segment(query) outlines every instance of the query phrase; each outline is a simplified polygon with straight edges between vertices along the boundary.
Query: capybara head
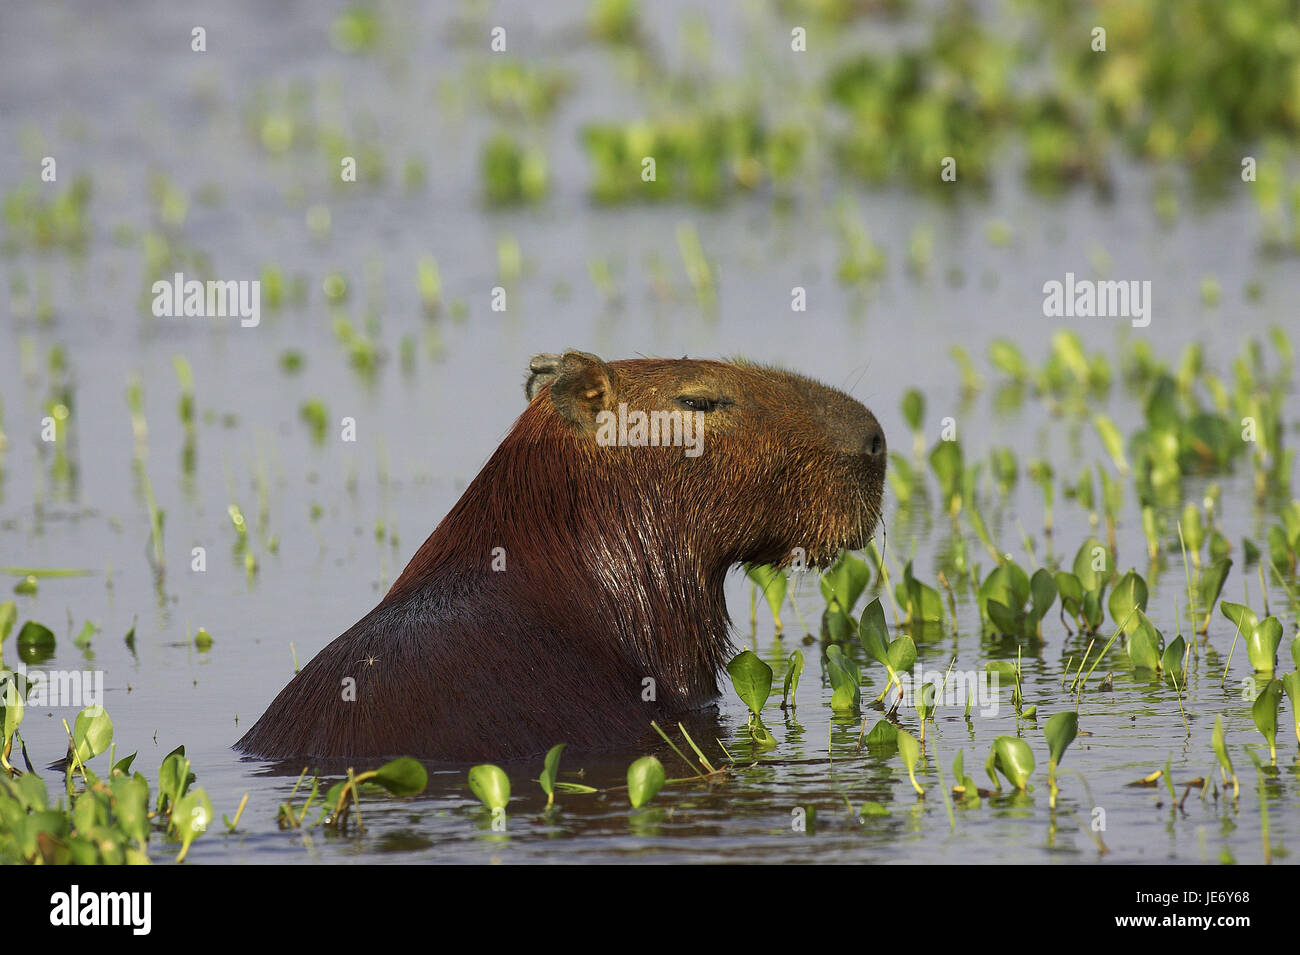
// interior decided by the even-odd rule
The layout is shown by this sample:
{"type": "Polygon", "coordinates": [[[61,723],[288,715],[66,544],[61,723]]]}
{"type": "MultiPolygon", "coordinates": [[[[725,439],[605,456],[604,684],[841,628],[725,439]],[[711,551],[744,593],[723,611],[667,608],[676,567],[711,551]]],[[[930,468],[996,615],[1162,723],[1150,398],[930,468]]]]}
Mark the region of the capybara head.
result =
{"type": "Polygon", "coordinates": [[[887,456],[885,436],[874,416],[858,400],[801,375],[745,362],[651,359],[605,362],[591,354],[571,351],[558,355],[536,355],[524,390],[532,402],[529,410],[550,433],[563,435],[572,455],[639,495],[651,520],[666,521],[710,571],[740,563],[787,565],[798,558],[811,567],[831,563],[842,548],[864,547],[879,519],[887,456]]]}

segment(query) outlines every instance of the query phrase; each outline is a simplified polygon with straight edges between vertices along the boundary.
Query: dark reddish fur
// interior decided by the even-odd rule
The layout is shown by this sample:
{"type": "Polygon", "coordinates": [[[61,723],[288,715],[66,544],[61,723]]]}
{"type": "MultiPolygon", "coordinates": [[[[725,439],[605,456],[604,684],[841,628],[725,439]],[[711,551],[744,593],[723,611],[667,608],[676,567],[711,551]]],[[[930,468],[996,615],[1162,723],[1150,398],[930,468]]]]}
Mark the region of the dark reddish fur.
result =
{"type": "Polygon", "coordinates": [[[647,359],[610,363],[617,384],[607,404],[625,400],[634,408],[667,408],[675,391],[705,385],[738,396],[737,408],[710,421],[701,457],[688,460],[679,448],[605,448],[558,412],[545,387],[377,607],[320,652],[285,688],[237,746],[250,754],[271,758],[402,755],[459,761],[501,759],[538,753],[559,742],[586,749],[642,736],[651,722],[704,706],[717,694],[717,676],[732,651],[723,585],[728,569],[740,562],[789,563],[792,547],[803,546],[815,563],[825,564],[844,546],[862,546],[878,517],[884,453],[869,465],[854,449],[874,420],[855,400],[802,377],[753,365],[647,359]],[[342,700],[343,678],[356,678],[357,702],[342,700]],[[642,701],[642,680],[656,680],[657,703],[642,701]],[[490,569],[495,547],[506,549],[506,571],[490,569]]]}

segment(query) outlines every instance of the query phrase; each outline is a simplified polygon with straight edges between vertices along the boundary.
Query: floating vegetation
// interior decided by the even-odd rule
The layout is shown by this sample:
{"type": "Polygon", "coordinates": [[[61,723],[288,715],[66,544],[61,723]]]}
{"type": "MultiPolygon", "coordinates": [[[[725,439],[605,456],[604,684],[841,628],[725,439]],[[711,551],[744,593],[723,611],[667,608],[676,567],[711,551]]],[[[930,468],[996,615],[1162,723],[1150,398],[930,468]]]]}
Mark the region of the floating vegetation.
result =
{"type": "Polygon", "coordinates": [[[507,133],[498,133],[486,142],[481,153],[480,166],[486,201],[494,205],[508,205],[534,203],[545,197],[549,187],[549,176],[546,156],[539,147],[526,143],[507,133]]]}

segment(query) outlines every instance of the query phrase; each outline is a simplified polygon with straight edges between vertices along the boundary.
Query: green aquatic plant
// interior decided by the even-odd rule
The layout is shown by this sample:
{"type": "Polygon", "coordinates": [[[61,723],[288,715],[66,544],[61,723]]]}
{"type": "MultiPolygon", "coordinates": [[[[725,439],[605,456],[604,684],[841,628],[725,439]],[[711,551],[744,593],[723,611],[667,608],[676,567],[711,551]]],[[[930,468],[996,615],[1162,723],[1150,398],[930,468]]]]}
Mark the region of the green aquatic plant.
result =
{"type": "Polygon", "coordinates": [[[916,738],[905,730],[897,729],[897,743],[899,755],[907,771],[911,783],[918,796],[924,798],[925,790],[916,779],[915,768],[920,758],[921,747],[916,738]]]}
{"type": "Polygon", "coordinates": [[[1242,604],[1224,601],[1219,604],[1222,614],[1235,625],[1245,642],[1252,667],[1257,671],[1270,673],[1275,669],[1277,654],[1283,635],[1282,623],[1275,617],[1270,616],[1261,621],[1250,608],[1242,604]]]}
{"type": "Polygon", "coordinates": [[[1222,723],[1222,714],[1216,714],[1215,722],[1211,738],[1211,744],[1220,768],[1221,778],[1225,784],[1231,779],[1234,801],[1236,800],[1239,790],[1239,784],[1228,751],[1222,723]]]}
{"type": "Polygon", "coordinates": [[[1252,705],[1252,718],[1257,728],[1268,743],[1271,763],[1276,766],[1276,741],[1278,725],[1278,713],[1284,689],[1282,680],[1272,679],[1266,683],[1252,705]]]}
{"type": "Polygon", "coordinates": [[[775,745],[775,741],[762,722],[761,712],[770,696],[773,679],[773,669],[747,648],[727,663],[727,670],[737,694],[749,709],[749,721],[747,727],[754,742],[765,747],[775,745]]]}
{"type": "Polygon", "coordinates": [[[1112,619],[1129,636],[1138,625],[1140,617],[1133,611],[1145,611],[1148,603],[1148,588],[1144,579],[1135,570],[1131,570],[1117,581],[1109,596],[1107,605],[1112,619]]]}
{"type": "Polygon", "coordinates": [[[1086,633],[1096,633],[1104,620],[1103,602],[1106,589],[1114,573],[1113,562],[1110,551],[1095,538],[1090,537],[1082,544],[1075,557],[1071,571],[1059,571],[1053,575],[1062,604],[1062,621],[1066,612],[1073,616],[1081,630],[1086,633]]]}
{"type": "Polygon", "coordinates": [[[480,764],[471,768],[468,773],[468,781],[471,792],[490,810],[503,810],[509,802],[511,791],[509,778],[501,768],[492,764],[480,764]]]}
{"type": "Polygon", "coordinates": [[[902,399],[901,408],[904,419],[913,436],[913,452],[915,457],[919,458],[923,456],[925,451],[925,439],[922,431],[925,412],[925,399],[923,393],[919,390],[914,388],[906,390],[902,399]]]}
{"type": "Polygon", "coordinates": [[[1078,735],[1078,715],[1076,711],[1070,710],[1054,714],[1045,722],[1044,733],[1049,747],[1049,759],[1048,776],[1050,792],[1049,801],[1050,808],[1054,810],[1059,789],[1056,779],[1057,769],[1066,750],[1078,735]]]}
{"type": "Polygon", "coordinates": [[[560,743],[553,747],[547,752],[539,779],[539,784],[547,797],[546,810],[553,806],[556,783],[558,778],[559,764],[560,757],[566,744],[560,743]]]}
{"type": "MultiPolygon", "coordinates": [[[[1163,635],[1150,621],[1140,609],[1130,611],[1130,624],[1127,645],[1129,657],[1135,668],[1159,672],[1162,667],[1165,644],[1163,635]]],[[[1119,625],[1121,630],[1125,629],[1124,625],[1119,625]]]]}
{"type": "Polygon", "coordinates": [[[781,709],[794,709],[798,707],[795,698],[801,675],[805,665],[805,659],[801,650],[796,648],[789,656],[783,687],[781,709]]]}
{"type": "Polygon", "coordinates": [[[705,205],[717,204],[738,191],[753,191],[767,184],[779,184],[790,180],[803,165],[807,135],[800,124],[773,125],[757,110],[743,104],[735,107],[711,105],[687,108],[670,115],[652,116],[625,122],[592,123],[581,128],[581,144],[592,168],[591,195],[599,202],[687,200],[705,205]]]}
{"type": "MultiPolygon", "coordinates": [[[[747,565],[745,571],[757,591],[762,593],[772,614],[777,635],[783,632],[783,625],[780,615],[780,609],[784,602],[788,586],[788,578],[782,569],[768,565],[747,565]]],[[[756,628],[756,618],[754,592],[751,590],[751,625],[756,628]]]]}
{"type": "Polygon", "coordinates": [[[651,755],[638,759],[629,766],[627,777],[629,799],[633,809],[638,809],[654,798],[666,783],[666,774],[663,766],[657,758],[651,755]]]}
{"type": "Polygon", "coordinates": [[[485,197],[490,204],[502,206],[534,203],[544,198],[549,188],[549,175],[546,157],[540,148],[503,132],[493,136],[483,146],[480,158],[480,171],[485,197]]]}
{"type": "Polygon", "coordinates": [[[1031,749],[1025,741],[1018,738],[1003,735],[995,738],[991,746],[985,766],[986,772],[998,790],[1002,788],[999,778],[999,772],[1019,791],[1024,792],[1027,788],[1027,781],[1035,766],[1035,760],[1031,749]]]}
{"type": "Polygon", "coordinates": [[[859,639],[868,655],[878,663],[885,667],[889,678],[878,699],[882,699],[895,684],[901,689],[903,685],[900,673],[910,672],[916,661],[917,655],[915,644],[911,637],[905,634],[890,642],[888,636],[888,629],[880,602],[876,597],[865,609],[858,628],[859,639]]]}
{"type": "Polygon", "coordinates": [[[854,626],[852,618],[853,609],[860,598],[870,579],[870,569],[866,563],[845,550],[821,576],[819,586],[826,604],[822,620],[822,634],[833,640],[852,639],[854,626]]]}
{"type": "Polygon", "coordinates": [[[861,679],[857,666],[847,658],[840,646],[832,643],[826,647],[826,664],[825,671],[832,688],[831,707],[833,711],[856,711],[860,704],[860,691],[861,679]]]}
{"type": "Polygon", "coordinates": [[[1013,561],[1007,559],[987,576],[979,588],[977,597],[983,619],[997,632],[1009,636],[1018,636],[1033,640],[1042,640],[1042,621],[1059,594],[1057,581],[1049,571],[1040,568],[1030,577],[1013,561]]]}
{"type": "Polygon", "coordinates": [[[964,756],[963,751],[959,750],[952,764],[954,779],[953,794],[960,797],[963,803],[970,803],[979,804],[981,796],[980,791],[974,780],[964,773],[964,756]]]}
{"type": "Polygon", "coordinates": [[[887,470],[887,476],[895,496],[901,506],[905,506],[911,501],[918,486],[918,477],[910,462],[902,455],[895,452],[889,455],[889,466],[887,470]]]}
{"type": "Polygon", "coordinates": [[[965,471],[961,446],[956,440],[941,440],[931,452],[929,459],[931,466],[939,483],[942,499],[949,514],[956,515],[962,508],[962,481],[965,471]]]}
{"type": "Polygon", "coordinates": [[[0,828],[0,860],[6,863],[81,864],[148,863],[152,836],[159,833],[180,845],[175,861],[184,862],[192,842],[206,831],[215,814],[204,790],[191,788],[195,778],[181,746],[166,756],[158,772],[158,798],[155,810],[150,812],[150,781],[141,771],[132,772],[135,753],[112,764],[107,777],[101,777],[86,764],[112,747],[112,723],[101,706],[79,712],[69,736],[68,771],[65,799],[52,804],[44,781],[34,771],[14,777],[0,774],[0,817],[6,821],[0,828]],[[73,768],[81,781],[81,789],[73,785],[73,768]]]}
{"type": "Polygon", "coordinates": [[[909,559],[903,570],[902,580],[895,586],[895,595],[897,603],[906,612],[905,623],[912,625],[917,624],[942,623],[944,619],[943,601],[938,590],[923,583],[915,578],[912,571],[912,563],[909,559]]]}
{"type": "Polygon", "coordinates": [[[1227,556],[1215,560],[1213,564],[1200,575],[1199,582],[1199,594],[1204,616],[1197,632],[1203,635],[1207,634],[1214,607],[1218,601],[1233,563],[1232,559],[1227,556]]]}
{"type": "MultiPolygon", "coordinates": [[[[350,814],[356,814],[359,829],[363,830],[360,813],[360,796],[363,786],[369,784],[380,787],[390,795],[400,797],[417,795],[427,787],[427,771],[419,761],[409,757],[401,757],[374,769],[357,774],[350,767],[346,778],[332,785],[324,796],[322,822],[339,831],[346,830],[350,814]]],[[[471,770],[471,789],[485,801],[484,794],[494,799],[501,794],[495,787],[504,779],[506,802],[509,797],[509,783],[502,772],[499,779],[490,778],[490,774],[480,774],[476,781],[483,789],[483,795],[475,786],[474,770],[485,770],[481,765],[471,770]]]]}

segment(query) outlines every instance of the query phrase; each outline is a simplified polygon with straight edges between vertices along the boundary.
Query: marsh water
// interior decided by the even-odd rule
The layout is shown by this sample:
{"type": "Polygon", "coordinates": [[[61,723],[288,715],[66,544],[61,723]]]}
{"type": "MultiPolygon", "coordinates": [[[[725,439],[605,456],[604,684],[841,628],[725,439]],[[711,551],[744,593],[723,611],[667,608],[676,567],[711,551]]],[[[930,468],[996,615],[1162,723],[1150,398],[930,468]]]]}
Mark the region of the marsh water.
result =
{"type": "MultiPolygon", "coordinates": [[[[749,583],[738,571],[729,582],[737,647],[751,646],[783,677],[786,658],[797,645],[809,659],[793,712],[764,714],[777,747],[758,753],[745,743],[746,708],[725,685],[716,710],[686,720],[692,734],[712,757],[720,740],[738,760],[727,779],[708,785],[674,784],[636,813],[621,794],[560,796],[552,814],[536,782],[541,760],[506,765],[515,792],[505,833],[492,831],[461,766],[433,766],[424,796],[363,801],[364,834],[327,836],[321,830],[281,831],[275,815],[297,778],[230,749],[301,664],[370,609],[451,506],[523,409],[522,383],[530,355],[574,346],[608,357],[738,355],[781,364],[845,389],[874,410],[894,451],[912,453],[898,404],[906,388],[921,388],[927,399],[927,439],[953,416],[968,457],[1009,446],[1071,478],[1084,462],[1108,459],[1088,419],[1059,413],[1032,393],[1002,401],[984,356],[992,339],[1009,336],[1038,362],[1055,332],[1068,327],[1115,360],[1138,337],[1171,365],[1190,341],[1205,342],[1209,364],[1224,373],[1246,337],[1278,323],[1295,332],[1300,273],[1295,260],[1260,255],[1255,203],[1243,194],[1186,201],[1173,222],[1153,214],[1154,174],[1116,160],[1113,193],[1028,191],[1010,162],[987,192],[951,200],[895,189],[870,190],[832,176],[808,179],[785,200],[748,196],[710,209],[676,203],[602,207],[587,197],[587,161],[578,147],[582,123],[642,108],[616,57],[575,37],[583,5],[549,4],[545,23],[528,3],[385,6],[385,26],[401,39],[368,56],[341,53],[329,41],[337,5],[225,3],[187,12],[162,1],[133,5],[129,13],[107,15],[96,3],[43,3],[6,11],[0,32],[0,186],[58,189],[84,174],[94,180],[85,248],[76,253],[11,245],[1,258],[0,396],[8,446],[0,464],[0,567],[79,568],[88,576],[42,578],[35,596],[18,596],[20,620],[39,619],[59,638],[48,668],[102,670],[119,756],[137,749],[148,772],[181,743],[219,814],[250,794],[237,834],[214,828],[194,844],[188,861],[258,863],[572,861],[994,862],[1289,862],[1300,838],[1300,782],[1286,701],[1276,775],[1258,778],[1242,747],[1260,744],[1241,681],[1252,675],[1239,647],[1224,678],[1232,629],[1216,612],[1179,706],[1177,691],[1132,669],[1121,650],[1096,675],[1113,672],[1113,689],[1089,690],[1055,816],[1049,811],[1040,724],[1020,724],[1005,698],[999,716],[940,709],[920,778],[930,795],[919,802],[898,759],[856,750],[860,720],[833,718],[817,645],[787,606],[783,636],[760,600],[756,633],[749,626],[749,583]],[[509,23],[511,51],[561,64],[573,74],[573,89],[543,133],[551,166],[551,194],[534,208],[486,209],[481,199],[478,148],[493,126],[463,89],[496,22],[509,23]],[[148,285],[173,271],[254,280],[272,266],[305,290],[259,320],[154,318],[148,285]],[[271,151],[250,123],[258,103],[310,90],[310,114],[371,145],[384,159],[384,181],[341,184],[337,162],[318,149],[271,151]],[[1039,763],[1028,793],[957,810],[950,828],[933,755],[946,771],[964,750],[967,772],[984,784],[982,763],[995,736],[1023,734],[1039,763]],[[1070,273],[1152,281],[1152,322],[1138,329],[1121,320],[1043,317],[1043,284],[1070,273]],[[868,293],[837,279],[836,210],[849,202],[886,254],[885,275],[868,293]],[[1181,798],[1186,781],[1218,775],[1209,732],[1221,713],[1242,789],[1239,801],[1196,788],[1179,809],[1163,787],[1128,786],[1170,762],[1181,798]],[[165,573],[152,568],[148,513],[125,392],[139,375],[147,432],[146,472],[164,517],[165,573]],[[47,355],[65,349],[70,397],[65,472],[40,432],[53,385],[47,355]],[[716,278],[715,302],[701,301],[683,268],[678,227],[695,229],[716,278]],[[197,404],[193,467],[187,466],[175,357],[192,365],[197,404]],[[446,306],[432,318],[421,308],[417,261],[431,255],[438,263],[446,306]],[[963,397],[950,344],[964,346],[991,386],[963,397]],[[378,359],[368,372],[341,343],[336,318],[373,340],[378,359]],[[149,272],[143,235],[167,235],[178,268],[149,272]],[[919,226],[935,236],[927,269],[908,269],[908,242],[919,226]],[[299,409],[317,399],[328,413],[325,440],[316,442],[299,409]],[[43,156],[57,157],[58,185],[38,181],[43,156]],[[613,296],[592,282],[593,262],[609,266],[613,296]],[[794,809],[816,807],[809,833],[792,828],[794,809]],[[99,628],[85,649],[73,644],[85,620],[99,628]],[[190,50],[191,28],[206,27],[207,52],[190,50]],[[806,288],[808,311],[791,311],[791,287],[806,288]],[[214,639],[201,653],[186,635],[204,627],[214,639]],[[863,801],[883,803],[889,815],[858,818],[863,801]],[[186,207],[160,203],[158,175],[186,207]],[[1207,305],[1201,281],[1215,277],[1223,293],[1207,305]],[[423,163],[424,182],[406,181],[407,159],[423,163]],[[228,509],[236,505],[249,530],[242,543],[228,509]],[[339,421],[354,419],[356,442],[340,441],[339,421]],[[326,292],[327,276],[345,277],[348,293],[326,292]],[[494,286],[507,289],[505,312],[491,309],[494,286]],[[206,548],[206,570],[194,572],[193,548],[206,548]],[[301,355],[301,369],[285,370],[286,351],[301,355]]],[[[681,22],[702,16],[712,27],[716,70],[756,70],[743,62],[765,29],[789,38],[784,23],[761,6],[646,4],[643,17],[670,62],[681,22]]],[[[1083,508],[1057,496],[1055,534],[1045,537],[1041,493],[1026,479],[989,513],[999,543],[1030,567],[1020,530],[1067,564],[1092,529],[1083,508]]],[[[1149,615],[1171,636],[1179,627],[1174,601],[1185,607],[1185,578],[1174,540],[1161,567],[1151,569],[1131,487],[1116,538],[1121,570],[1135,565],[1153,584],[1149,615]]],[[[1025,698],[1046,715],[1072,704],[1061,687],[1069,660],[1077,663],[1088,638],[1068,635],[1052,610],[1041,646],[1024,645],[1025,698]]],[[[931,581],[953,532],[936,501],[902,511],[886,490],[889,549],[931,581]]],[[[930,671],[1016,658],[1016,642],[983,636],[970,594],[958,593],[958,630],[919,642],[921,663],[930,671]]],[[[1275,512],[1260,510],[1248,465],[1211,479],[1221,485],[1221,524],[1232,543],[1263,539],[1275,512]]],[[[649,751],[683,777],[681,762],[648,730],[645,740],[599,756],[565,756],[562,769],[597,787],[622,786],[628,763],[649,751]]],[[[74,708],[29,709],[22,731],[35,764],[42,767],[63,753],[74,708]]],[[[1117,382],[1095,410],[1106,410],[1126,433],[1139,425],[1140,398],[1117,382]]],[[[814,578],[796,579],[790,593],[814,632],[824,606],[814,578]]],[[[884,43],[906,24],[866,23],[837,42],[884,43]]],[[[1275,584],[1269,607],[1285,621],[1284,649],[1296,631],[1293,609],[1275,584]]],[[[867,678],[864,699],[882,687],[881,670],[855,650],[867,678]]],[[[1199,501],[1210,479],[1189,479],[1183,497],[1199,501]]],[[[1224,596],[1242,599],[1239,560],[1224,596]]],[[[1294,436],[1300,401],[1286,406],[1287,434],[1294,436]]]]}

